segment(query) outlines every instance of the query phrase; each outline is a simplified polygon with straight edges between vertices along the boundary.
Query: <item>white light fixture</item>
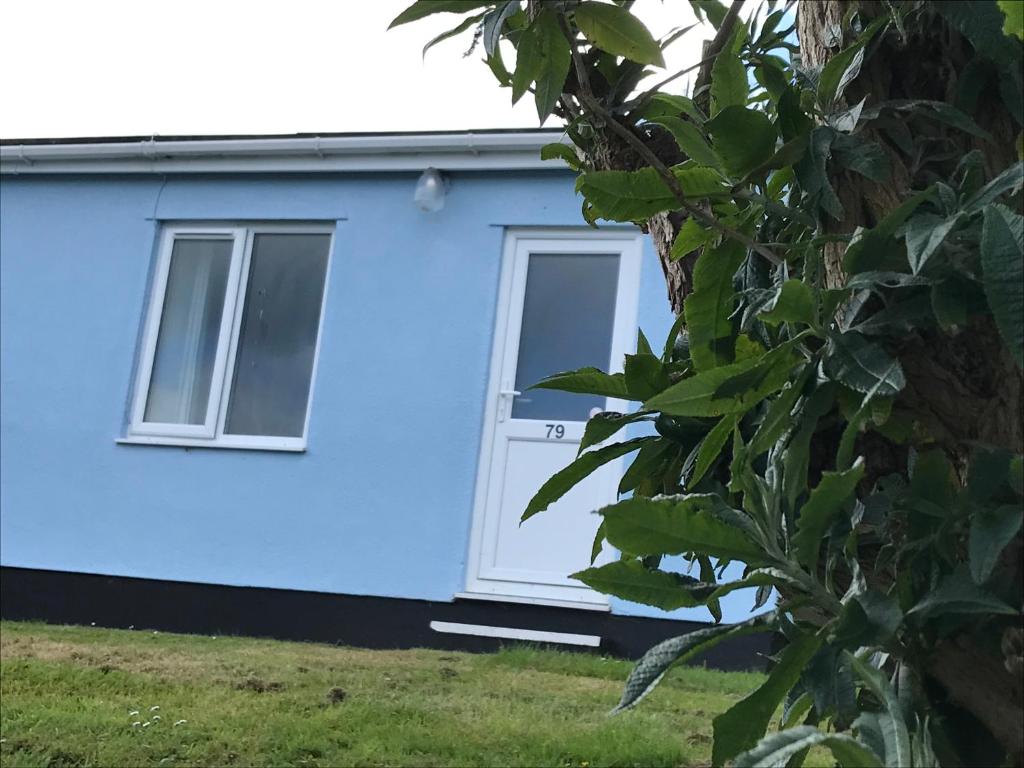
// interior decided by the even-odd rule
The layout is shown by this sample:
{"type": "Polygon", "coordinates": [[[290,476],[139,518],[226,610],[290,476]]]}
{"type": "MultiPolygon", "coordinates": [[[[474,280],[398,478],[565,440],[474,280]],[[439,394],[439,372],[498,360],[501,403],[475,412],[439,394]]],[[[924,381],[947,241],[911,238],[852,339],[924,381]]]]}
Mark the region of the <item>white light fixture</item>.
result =
{"type": "Polygon", "coordinates": [[[417,183],[414,194],[414,201],[421,210],[428,212],[435,212],[440,210],[444,207],[445,199],[445,181],[442,175],[434,168],[428,168],[421,175],[417,183]]]}

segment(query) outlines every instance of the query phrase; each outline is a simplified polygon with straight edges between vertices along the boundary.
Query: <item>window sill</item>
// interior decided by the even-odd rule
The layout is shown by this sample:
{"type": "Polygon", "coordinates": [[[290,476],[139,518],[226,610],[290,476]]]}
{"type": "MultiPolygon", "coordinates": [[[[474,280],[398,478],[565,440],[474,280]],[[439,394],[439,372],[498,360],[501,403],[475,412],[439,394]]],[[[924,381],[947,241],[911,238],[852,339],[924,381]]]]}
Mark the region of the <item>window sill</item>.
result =
{"type": "Polygon", "coordinates": [[[188,448],[244,450],[271,451],[293,453],[303,453],[307,450],[304,440],[297,438],[221,438],[217,440],[210,440],[194,438],[139,435],[133,435],[116,439],[116,443],[122,445],[143,445],[188,448]]]}

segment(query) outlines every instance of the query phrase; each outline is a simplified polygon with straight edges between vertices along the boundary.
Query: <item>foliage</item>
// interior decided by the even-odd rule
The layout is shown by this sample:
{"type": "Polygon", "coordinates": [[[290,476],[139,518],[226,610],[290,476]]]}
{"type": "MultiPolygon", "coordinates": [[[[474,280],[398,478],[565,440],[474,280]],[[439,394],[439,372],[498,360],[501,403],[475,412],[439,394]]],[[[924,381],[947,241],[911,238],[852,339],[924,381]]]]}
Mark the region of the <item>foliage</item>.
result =
{"type": "MultiPolygon", "coordinates": [[[[829,748],[840,765],[926,766],[960,762],[943,705],[928,683],[928,660],[943,640],[959,633],[998,638],[1021,622],[1021,587],[999,560],[1022,529],[1021,455],[977,442],[961,467],[951,464],[941,438],[904,403],[909,385],[902,345],[909,336],[943,342],[992,322],[1018,366],[1024,365],[1024,218],[1020,215],[1024,162],[991,169],[994,137],[977,123],[969,100],[859,100],[858,78],[885,41],[903,40],[940,16],[973,45],[975,72],[987,72],[1002,109],[1020,121],[1020,40],[1002,34],[1004,18],[996,3],[889,2],[876,18],[861,18],[854,4],[835,33],[844,44],[817,70],[801,65],[788,11],[768,1],[765,18],[736,23],[716,0],[690,4],[722,32],[708,77],[691,97],[639,85],[683,32],[656,42],[624,3],[562,0],[540,4],[513,1],[487,3],[483,20],[503,18],[498,40],[519,51],[513,75],[497,79],[518,97],[532,85],[542,120],[554,109],[578,151],[547,150],[577,170],[585,220],[646,223],[661,214],[685,213],[671,258],[695,258],[692,292],[661,356],[647,348],[630,357],[623,375],[587,369],[556,374],[537,386],[625,398],[639,403],[637,418],[653,420],[657,435],[602,446],[627,420],[619,414],[599,414],[588,427],[590,449],[541,488],[523,519],[543,509],[602,463],[637,451],[620,491],[633,495],[601,510],[600,537],[619,550],[622,559],[575,575],[598,590],[665,609],[704,604],[716,616],[718,599],[730,590],[756,585],[758,607],[778,593],[774,611],[739,625],[703,630],[656,646],[635,668],[618,709],[634,706],[672,665],[731,634],[775,630],[787,640],[765,685],[715,720],[714,764],[799,765],[811,746],[829,748]],[[846,208],[838,184],[888,185],[896,163],[914,169],[914,183],[870,226],[842,232],[846,208]],[[574,59],[567,75],[562,53],[545,58],[529,41],[541,26],[560,32],[574,59]],[[608,171],[592,161],[613,140],[635,148],[636,168],[608,171]],[[680,161],[666,163],[643,142],[658,134],[675,143],[680,161]],[[742,579],[721,584],[714,569],[734,560],[747,565],[742,579]],[[896,471],[880,472],[871,445],[902,457],[896,471]],[[966,137],[981,147],[965,154],[952,151],[966,137]],[[777,732],[766,733],[779,705],[785,710],[777,732]],[[560,80],[558,104],[551,102],[551,76],[560,80]],[[699,566],[700,578],[681,574],[699,566]]],[[[493,72],[506,72],[499,43],[485,50],[493,72]]]]}

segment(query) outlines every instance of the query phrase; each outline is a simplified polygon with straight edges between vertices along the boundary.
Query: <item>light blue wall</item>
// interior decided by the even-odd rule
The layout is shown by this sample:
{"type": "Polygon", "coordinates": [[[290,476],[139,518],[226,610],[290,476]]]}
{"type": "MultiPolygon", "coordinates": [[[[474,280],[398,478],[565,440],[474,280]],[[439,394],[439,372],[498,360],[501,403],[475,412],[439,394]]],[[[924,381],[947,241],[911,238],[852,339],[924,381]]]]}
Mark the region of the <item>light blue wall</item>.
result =
{"type": "MultiPolygon", "coordinates": [[[[0,429],[0,560],[4,565],[177,580],[445,600],[462,590],[504,226],[580,226],[579,204],[568,173],[547,172],[453,175],[445,209],[435,214],[422,213],[411,203],[415,174],[215,177],[5,177],[0,185],[0,395],[4,415],[0,429]],[[306,454],[116,445],[123,428],[159,220],[338,220],[306,454]]],[[[654,343],[661,342],[670,325],[660,268],[649,244],[645,254],[640,322],[654,343]]],[[[656,613],[616,602],[619,613],[656,613]]],[[[706,619],[704,610],[680,614],[706,619]]]]}

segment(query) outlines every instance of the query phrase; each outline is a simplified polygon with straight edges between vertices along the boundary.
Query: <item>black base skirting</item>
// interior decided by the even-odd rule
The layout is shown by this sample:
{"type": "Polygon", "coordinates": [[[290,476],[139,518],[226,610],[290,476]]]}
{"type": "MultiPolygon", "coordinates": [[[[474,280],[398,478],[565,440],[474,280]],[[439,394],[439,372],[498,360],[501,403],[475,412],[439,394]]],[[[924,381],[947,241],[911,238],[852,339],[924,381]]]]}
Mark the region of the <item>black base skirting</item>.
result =
{"type": "MultiPolygon", "coordinates": [[[[620,616],[603,612],[513,603],[466,600],[451,602],[345,595],[281,589],[228,586],[6,567],[0,568],[0,618],[200,634],[258,636],[289,640],[322,642],[377,649],[428,648],[481,652],[492,651],[512,641],[440,633],[429,628],[431,620],[593,635],[602,637],[600,652],[635,659],[661,640],[709,626],[699,622],[620,616]]],[[[722,670],[764,669],[772,638],[768,633],[726,640],[693,662],[722,670]]]]}

